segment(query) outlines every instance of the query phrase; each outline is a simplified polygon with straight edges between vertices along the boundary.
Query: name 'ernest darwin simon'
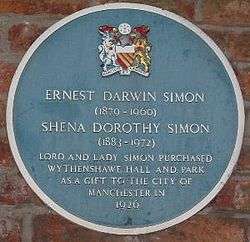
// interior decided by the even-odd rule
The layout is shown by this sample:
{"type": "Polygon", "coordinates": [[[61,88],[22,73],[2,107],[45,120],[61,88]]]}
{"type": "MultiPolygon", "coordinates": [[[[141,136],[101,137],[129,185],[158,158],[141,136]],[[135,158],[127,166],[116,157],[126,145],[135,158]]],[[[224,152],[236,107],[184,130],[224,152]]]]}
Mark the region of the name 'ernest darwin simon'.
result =
{"type": "MultiPolygon", "coordinates": [[[[117,92],[107,91],[102,91],[102,101],[121,102],[156,102],[159,94],[164,103],[201,103],[206,101],[206,95],[202,92],[193,92],[189,91],[185,92],[180,92],[166,91],[157,93],[156,91],[121,91],[117,92]]],[[[92,101],[95,99],[96,91],[92,90],[55,90],[47,89],[45,92],[45,100],[50,101],[92,101]]]]}

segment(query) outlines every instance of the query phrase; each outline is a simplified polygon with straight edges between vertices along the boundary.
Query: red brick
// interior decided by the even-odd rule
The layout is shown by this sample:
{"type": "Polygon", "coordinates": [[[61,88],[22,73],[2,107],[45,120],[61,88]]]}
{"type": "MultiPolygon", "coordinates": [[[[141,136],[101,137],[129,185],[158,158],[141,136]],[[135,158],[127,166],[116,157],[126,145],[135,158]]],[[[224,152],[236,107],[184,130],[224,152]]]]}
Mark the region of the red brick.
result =
{"type": "Polygon", "coordinates": [[[217,195],[214,201],[214,206],[220,209],[236,210],[243,211],[249,211],[250,209],[250,180],[242,178],[232,178],[223,188],[221,192],[217,195]]]}
{"type": "Polygon", "coordinates": [[[0,13],[4,13],[8,12],[20,14],[37,14],[41,13],[58,14],[70,14],[83,8],[87,7],[87,5],[88,1],[84,0],[59,0],[61,1],[55,0],[39,0],[41,1],[33,0],[1,0],[0,3],[0,13]]]}
{"type": "Polygon", "coordinates": [[[250,1],[248,0],[204,0],[202,11],[203,19],[204,22],[207,23],[223,25],[242,25],[242,26],[250,24],[250,1]]]}
{"type": "Polygon", "coordinates": [[[234,204],[236,209],[245,210],[245,211],[248,210],[249,212],[250,208],[250,181],[244,181],[242,182],[237,182],[236,186],[235,184],[235,189],[234,204]]]}
{"type": "Polygon", "coordinates": [[[234,201],[235,191],[236,182],[231,180],[229,181],[228,181],[220,192],[211,203],[213,205],[217,208],[222,209],[231,209],[229,210],[235,209],[234,201]]]}
{"type": "Polygon", "coordinates": [[[15,163],[13,159],[11,151],[9,145],[5,143],[0,141],[0,168],[8,168],[12,167],[15,163]]]}
{"type": "MultiPolygon", "coordinates": [[[[161,8],[175,13],[180,15],[189,19],[193,19],[194,15],[194,9],[195,3],[194,5],[195,0],[177,0],[173,1],[165,0],[130,0],[129,2],[136,3],[146,4],[161,8]]],[[[105,4],[103,3],[125,2],[128,2],[127,0],[122,0],[118,1],[114,0],[99,0],[99,3],[105,4]]]]}
{"type": "Polygon", "coordinates": [[[6,111],[7,103],[7,99],[6,96],[5,98],[3,94],[2,96],[0,92],[0,128],[6,127],[6,111]]]}
{"type": "Polygon", "coordinates": [[[20,227],[18,223],[14,220],[9,217],[0,216],[0,241],[3,242],[21,242],[20,227]]]}
{"type": "Polygon", "coordinates": [[[0,91],[0,142],[3,143],[7,144],[8,143],[6,127],[6,110],[7,98],[7,94],[5,93],[1,93],[0,91]]]}
{"type": "Polygon", "coordinates": [[[33,222],[34,233],[33,234],[33,242],[45,242],[43,241],[52,242],[98,242],[102,241],[101,238],[105,235],[102,233],[100,233],[90,230],[84,228],[76,225],[56,215],[40,215],[36,216],[33,222]]]}
{"type": "Polygon", "coordinates": [[[35,24],[31,24],[28,22],[24,23],[22,23],[15,25],[14,25],[9,29],[9,33],[8,40],[10,41],[11,49],[15,51],[26,51],[31,45],[42,33],[45,29],[46,28],[42,28],[35,24]]]}
{"type": "Polygon", "coordinates": [[[0,92],[6,92],[10,89],[9,88],[11,81],[16,69],[16,66],[12,64],[3,62],[4,61],[0,61],[0,92]]]}
{"type": "Polygon", "coordinates": [[[250,100],[250,68],[242,69],[241,70],[236,68],[235,69],[235,70],[241,89],[243,95],[245,100],[250,100]]]}
{"type": "Polygon", "coordinates": [[[33,203],[39,206],[43,206],[44,204],[39,198],[31,189],[23,178],[20,173],[14,174],[14,170],[18,171],[17,170],[16,164],[13,157],[8,143],[0,142],[0,171],[2,171],[0,174],[1,175],[0,180],[0,203],[5,204],[12,205],[24,203],[33,203]]]}
{"type": "Polygon", "coordinates": [[[184,242],[182,241],[189,242],[246,242],[246,232],[243,227],[244,223],[233,219],[225,218],[226,219],[208,217],[196,215],[190,219],[180,224],[161,232],[155,233],[149,236],[147,241],[152,242],[184,242]]]}
{"type": "Polygon", "coordinates": [[[23,178],[17,175],[15,176],[9,176],[6,174],[2,175],[1,174],[0,183],[0,203],[9,205],[13,205],[22,203],[29,202],[32,198],[33,193],[26,183],[23,178]]]}
{"type": "Polygon", "coordinates": [[[241,61],[246,62],[250,61],[250,40],[249,42],[250,36],[250,32],[236,33],[231,32],[227,32],[213,31],[204,29],[204,30],[215,42],[218,45],[231,61],[241,61]]]}
{"type": "Polygon", "coordinates": [[[207,30],[208,29],[203,29],[203,31],[207,33],[207,34],[220,48],[225,54],[227,43],[227,37],[228,37],[225,33],[217,31],[207,30]]]}
{"type": "Polygon", "coordinates": [[[121,242],[137,242],[141,241],[154,242],[198,242],[246,242],[244,226],[242,221],[227,218],[227,219],[208,217],[197,215],[186,221],[180,224],[163,231],[147,235],[133,236],[121,236],[105,234],[85,229],[71,223],[56,215],[40,215],[35,217],[33,224],[34,228],[33,242],[42,242],[46,241],[51,242],[121,242]]]}
{"type": "Polygon", "coordinates": [[[233,60],[242,61],[250,61],[250,32],[245,32],[240,34],[234,33],[230,33],[228,37],[228,40],[227,47],[233,60]]]}
{"type": "Polygon", "coordinates": [[[246,148],[242,149],[237,165],[237,170],[244,172],[244,171],[246,172],[250,171],[250,150],[249,148],[246,148]]]}

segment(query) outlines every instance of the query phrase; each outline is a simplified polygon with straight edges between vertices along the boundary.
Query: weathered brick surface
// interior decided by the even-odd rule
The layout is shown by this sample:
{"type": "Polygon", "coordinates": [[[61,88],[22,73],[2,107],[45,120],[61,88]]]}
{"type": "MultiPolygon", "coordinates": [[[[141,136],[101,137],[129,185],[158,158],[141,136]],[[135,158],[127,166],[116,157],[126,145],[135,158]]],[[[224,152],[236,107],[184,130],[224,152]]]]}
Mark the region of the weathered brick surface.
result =
{"type": "Polygon", "coordinates": [[[21,229],[19,223],[13,219],[14,218],[4,216],[0,216],[0,241],[3,242],[21,242],[21,238],[20,231],[21,229]]]}
{"type": "MultiPolygon", "coordinates": [[[[7,99],[7,93],[0,93],[0,141],[3,145],[4,144],[8,143],[7,139],[6,126],[6,115],[7,99]]],[[[8,150],[7,149],[3,147],[2,149],[8,150]]],[[[6,156],[6,154],[2,154],[4,156],[6,156]]],[[[1,153],[0,156],[1,157],[1,153]]]]}
{"type": "Polygon", "coordinates": [[[58,14],[70,14],[88,6],[88,0],[59,0],[61,1],[55,0],[39,0],[41,1],[33,0],[1,0],[0,3],[0,13],[8,13],[8,12],[20,14],[37,14],[41,13],[58,14]]]}
{"type": "Polygon", "coordinates": [[[246,172],[250,172],[250,151],[249,147],[243,147],[237,164],[237,167],[236,167],[238,171],[248,173],[246,172]]]}
{"type": "MultiPolygon", "coordinates": [[[[0,13],[7,13],[9,12],[21,14],[36,14],[40,13],[59,14],[70,14],[77,11],[92,5],[109,3],[118,2],[122,2],[122,1],[102,0],[93,1],[85,0],[63,0],[59,1],[55,0],[43,0],[39,1],[33,0],[1,0],[0,5],[0,13]]],[[[128,2],[139,3],[147,4],[159,7],[173,11],[185,16],[189,18],[193,18],[194,14],[194,0],[179,0],[175,1],[169,0],[132,0],[128,2]]],[[[124,3],[129,1],[123,1],[124,3]]]]}
{"type": "Polygon", "coordinates": [[[22,177],[21,177],[17,175],[15,176],[7,174],[1,174],[0,183],[0,203],[5,204],[11,205],[12,204],[18,204],[30,201],[31,198],[33,194],[27,184],[22,177]]]}
{"type": "Polygon", "coordinates": [[[250,36],[250,32],[247,31],[242,33],[231,32],[225,32],[208,30],[204,29],[204,30],[215,42],[223,51],[227,56],[229,58],[231,62],[235,61],[239,61],[246,62],[250,61],[250,40],[249,42],[250,36]]]}
{"type": "Polygon", "coordinates": [[[250,211],[250,180],[246,177],[239,177],[235,178],[231,178],[226,184],[223,188],[221,192],[217,195],[214,201],[214,206],[220,209],[238,210],[241,211],[250,211]]]}
{"type": "Polygon", "coordinates": [[[234,194],[234,198],[233,203],[236,209],[245,210],[250,210],[250,181],[248,180],[242,181],[236,181],[235,186],[235,190],[234,188],[235,193],[234,194]]]}
{"type": "Polygon", "coordinates": [[[250,1],[248,0],[204,0],[204,3],[202,8],[203,20],[204,22],[212,24],[227,25],[244,25],[242,26],[250,25],[250,1]]]}
{"type": "Polygon", "coordinates": [[[53,242],[125,242],[184,242],[182,241],[191,242],[246,242],[246,236],[242,221],[240,222],[234,219],[225,219],[206,217],[197,215],[187,221],[161,232],[154,233],[154,234],[135,236],[119,236],[106,234],[95,232],[78,227],[57,216],[49,215],[39,215],[34,220],[34,229],[33,242],[45,242],[43,241],[53,242]]]}
{"type": "Polygon", "coordinates": [[[42,33],[45,29],[46,28],[42,28],[37,25],[26,22],[27,23],[22,23],[17,25],[13,25],[9,30],[9,34],[8,39],[10,42],[11,49],[15,51],[24,51],[28,49],[31,45],[42,33]]]}
{"type": "Polygon", "coordinates": [[[237,221],[238,220],[230,219],[215,218],[200,216],[197,215],[192,218],[185,222],[184,222],[165,231],[153,234],[150,237],[149,242],[184,242],[182,241],[189,242],[237,242],[246,242],[246,237],[244,229],[242,223],[237,221]]]}
{"type": "Polygon", "coordinates": [[[247,151],[248,154],[250,151],[250,103],[248,100],[248,104],[247,106],[249,107],[245,108],[245,133],[244,131],[245,138],[243,144],[244,142],[244,146],[247,151]]]}
{"type": "Polygon", "coordinates": [[[217,44],[224,53],[225,54],[227,55],[226,49],[227,45],[227,41],[228,37],[227,33],[226,33],[219,31],[212,30],[208,30],[205,28],[202,30],[217,44]]]}
{"type": "Polygon", "coordinates": [[[8,168],[13,167],[15,163],[13,159],[13,156],[12,156],[10,148],[8,143],[3,143],[5,142],[0,141],[0,168],[8,168]]]}
{"type": "Polygon", "coordinates": [[[150,6],[155,6],[163,9],[171,11],[189,19],[193,19],[194,18],[194,14],[195,0],[179,0],[175,1],[169,0],[129,0],[131,1],[123,0],[118,1],[112,0],[99,0],[99,3],[105,4],[105,3],[124,2],[138,3],[152,5],[150,6]]]}
{"type": "Polygon", "coordinates": [[[217,208],[222,209],[231,209],[229,210],[235,209],[234,199],[235,195],[235,191],[236,181],[229,180],[220,192],[211,203],[211,204],[217,208]]]}
{"type": "Polygon", "coordinates": [[[10,89],[9,88],[11,81],[16,69],[16,65],[10,64],[11,63],[6,63],[2,61],[0,61],[0,93],[2,92],[6,92],[10,89]]]}
{"type": "MultiPolygon", "coordinates": [[[[31,203],[37,206],[44,206],[44,204],[39,198],[31,189],[19,172],[16,166],[13,158],[8,156],[9,151],[7,151],[6,157],[6,161],[3,161],[4,155],[0,154],[1,158],[0,163],[0,207],[1,209],[1,205],[24,205],[31,204],[31,203]]],[[[6,144],[2,145],[1,143],[0,145],[6,148],[6,144]]],[[[2,148],[1,146],[0,153],[2,148]]]]}
{"type": "Polygon", "coordinates": [[[228,41],[227,46],[229,53],[230,51],[231,59],[234,60],[247,62],[250,61],[250,32],[244,32],[244,33],[237,34],[239,33],[230,33],[228,36],[228,41]]]}
{"type": "Polygon", "coordinates": [[[245,100],[250,100],[250,68],[238,69],[240,68],[235,68],[235,70],[241,89],[243,95],[245,100]]]}
{"type": "Polygon", "coordinates": [[[100,241],[104,234],[85,229],[73,224],[66,220],[56,215],[40,215],[35,217],[33,224],[34,227],[33,242],[90,242],[95,242],[100,241]]]}
{"type": "Polygon", "coordinates": [[[7,99],[7,93],[3,94],[0,93],[0,128],[6,128],[6,122],[5,117],[6,117],[5,113],[6,115],[7,99]]]}

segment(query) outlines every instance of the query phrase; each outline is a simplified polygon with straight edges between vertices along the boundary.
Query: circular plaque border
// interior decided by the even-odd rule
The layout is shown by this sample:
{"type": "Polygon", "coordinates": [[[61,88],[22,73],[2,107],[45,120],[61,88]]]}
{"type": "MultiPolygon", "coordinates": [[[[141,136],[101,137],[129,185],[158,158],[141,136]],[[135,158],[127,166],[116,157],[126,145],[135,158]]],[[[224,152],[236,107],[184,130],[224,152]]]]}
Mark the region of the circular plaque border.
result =
{"type": "Polygon", "coordinates": [[[150,233],[164,229],[179,223],[189,218],[207,205],[217,194],[222,188],[230,176],[238,159],[243,139],[245,117],[244,110],[244,104],[240,88],[234,72],[229,62],[223,53],[210,37],[189,21],[173,13],[158,8],[143,4],[123,3],[113,3],[109,4],[101,5],[81,10],[67,17],[56,23],[46,30],[32,45],[26,53],[20,63],[16,71],[11,84],[8,97],[7,110],[6,116],[7,122],[7,131],[11,149],[15,160],[20,171],[26,181],[32,189],[39,197],[43,201],[54,210],[62,216],[73,222],[88,228],[102,232],[121,235],[133,235],[150,233]],[[135,9],[155,13],[171,19],[185,26],[196,34],[212,49],[223,64],[231,80],[234,90],[236,96],[238,113],[238,126],[236,142],[230,161],[220,180],[209,194],[201,201],[192,208],[183,214],[171,220],[160,224],[143,227],[126,229],[99,225],[84,220],[70,213],[58,205],[43,192],[35,182],[27,170],[18,151],[13,126],[13,107],[15,94],[19,79],[28,61],[39,46],[51,35],[57,30],[66,24],[82,16],[95,12],[103,11],[109,9],[135,9]]]}

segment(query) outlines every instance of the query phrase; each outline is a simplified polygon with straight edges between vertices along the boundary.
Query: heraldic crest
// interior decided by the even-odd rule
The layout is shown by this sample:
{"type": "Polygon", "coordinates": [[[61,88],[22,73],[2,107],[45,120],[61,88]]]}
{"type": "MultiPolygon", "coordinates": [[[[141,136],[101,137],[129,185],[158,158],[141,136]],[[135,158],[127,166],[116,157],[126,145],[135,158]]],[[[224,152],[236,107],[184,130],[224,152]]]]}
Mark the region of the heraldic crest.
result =
{"type": "Polygon", "coordinates": [[[118,72],[122,75],[130,75],[131,72],[135,72],[146,77],[149,76],[151,60],[150,54],[151,48],[148,38],[148,34],[150,30],[148,26],[143,25],[132,28],[129,24],[125,23],[121,23],[118,28],[108,25],[104,25],[99,27],[99,32],[102,37],[102,43],[98,47],[100,60],[102,61],[102,76],[108,76],[118,72]]]}

